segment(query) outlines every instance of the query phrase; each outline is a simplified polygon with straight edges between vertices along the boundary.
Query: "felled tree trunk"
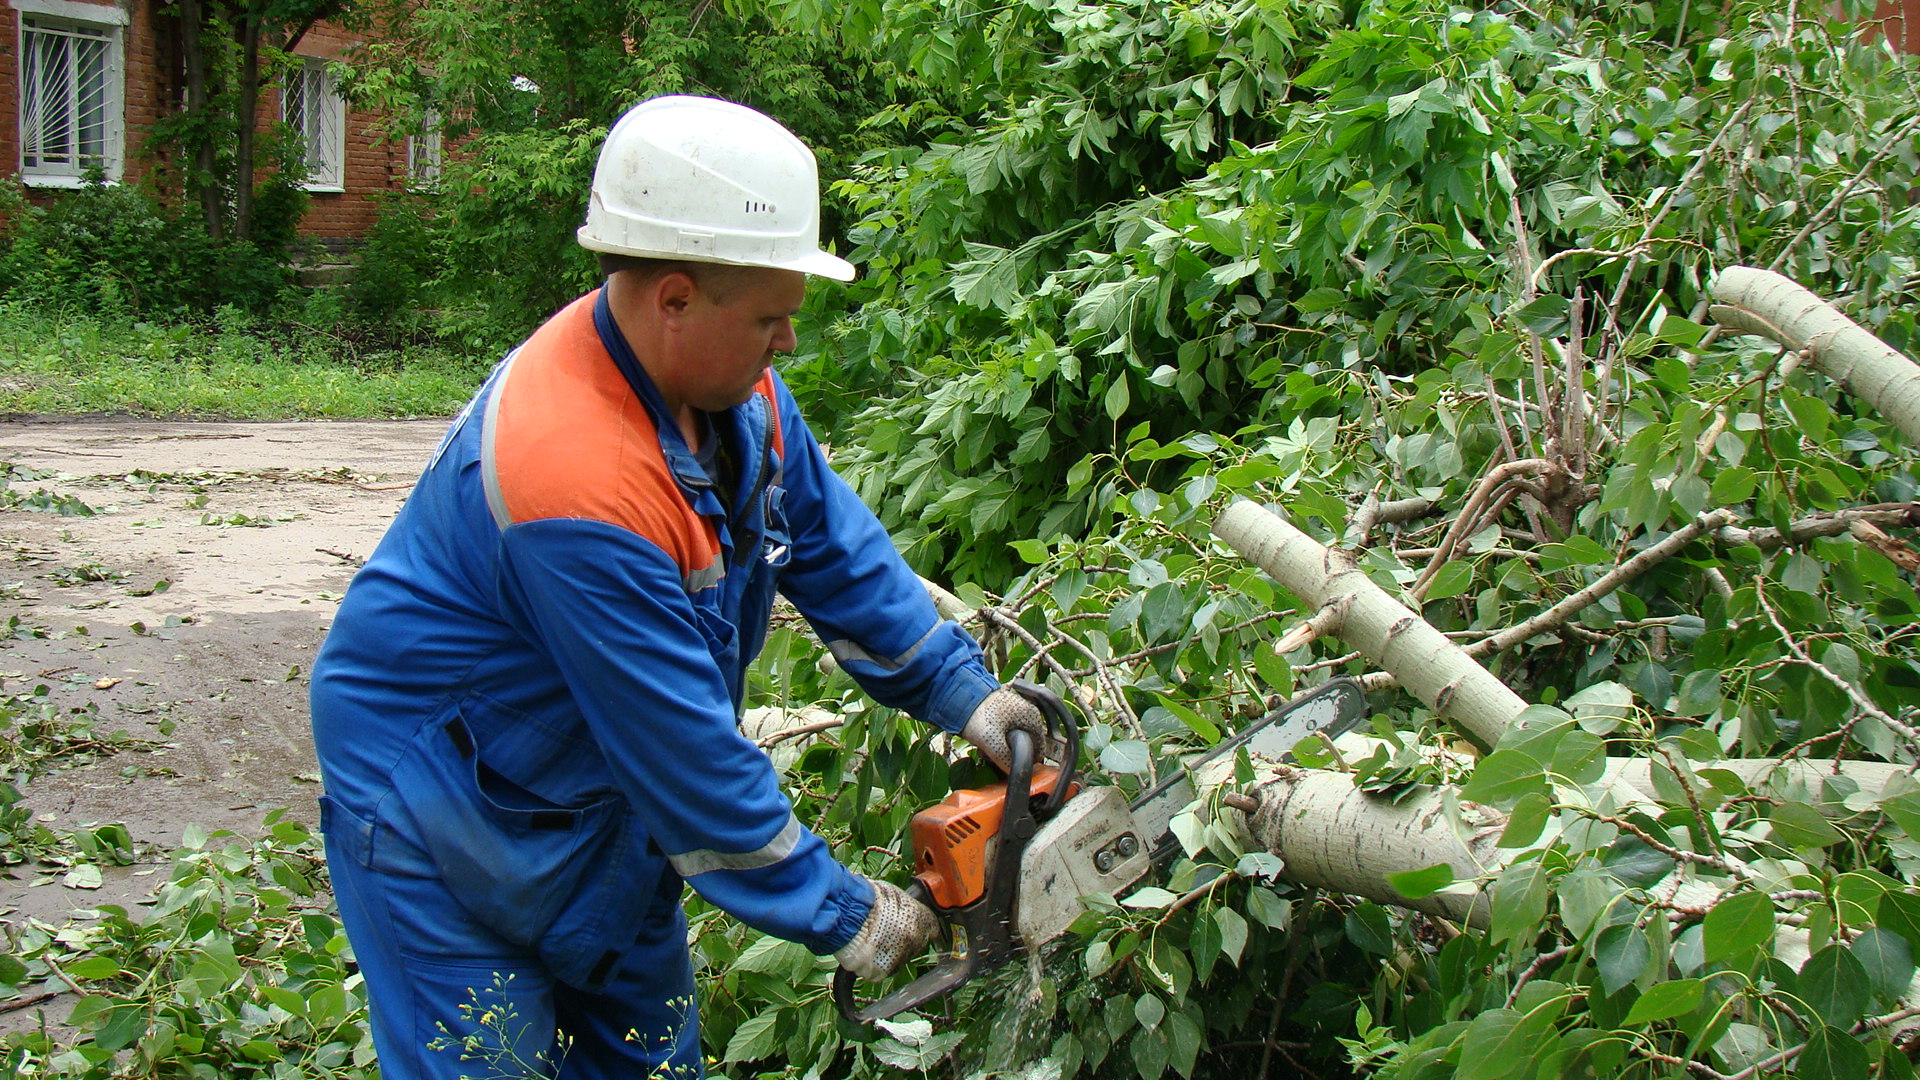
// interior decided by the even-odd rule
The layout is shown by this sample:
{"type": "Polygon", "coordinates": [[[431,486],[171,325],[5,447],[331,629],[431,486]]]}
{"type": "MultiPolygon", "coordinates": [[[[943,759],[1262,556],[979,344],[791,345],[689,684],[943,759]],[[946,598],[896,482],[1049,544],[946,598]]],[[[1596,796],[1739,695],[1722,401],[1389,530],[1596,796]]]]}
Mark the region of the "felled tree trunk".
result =
{"type": "Polygon", "coordinates": [[[1484,747],[1492,747],[1527,703],[1431,625],[1376,586],[1359,569],[1350,551],[1326,548],[1275,514],[1251,502],[1238,502],[1227,508],[1213,526],[1214,534],[1321,613],[1314,618],[1321,632],[1336,634],[1396,677],[1409,691],[1484,747]]]}
{"type": "Polygon", "coordinates": [[[1441,788],[1426,789],[1391,803],[1356,789],[1349,773],[1284,768],[1251,792],[1261,809],[1249,817],[1249,832],[1256,843],[1283,859],[1286,878],[1302,884],[1440,915],[1459,922],[1484,925],[1490,910],[1482,892],[1436,894],[1421,898],[1406,898],[1390,885],[1390,876],[1447,864],[1456,880],[1471,882],[1497,870],[1504,860],[1495,843],[1506,818],[1498,812],[1466,804],[1459,827],[1447,813],[1441,788]]]}
{"type": "Polygon", "coordinates": [[[1863,399],[1914,442],[1920,443],[1920,366],[1836,310],[1832,305],[1788,278],[1768,270],[1737,266],[1724,269],[1710,283],[1710,293],[1719,303],[1709,306],[1712,317],[1727,329],[1767,337],[1806,354],[1808,360],[1849,394],[1863,399]]]}

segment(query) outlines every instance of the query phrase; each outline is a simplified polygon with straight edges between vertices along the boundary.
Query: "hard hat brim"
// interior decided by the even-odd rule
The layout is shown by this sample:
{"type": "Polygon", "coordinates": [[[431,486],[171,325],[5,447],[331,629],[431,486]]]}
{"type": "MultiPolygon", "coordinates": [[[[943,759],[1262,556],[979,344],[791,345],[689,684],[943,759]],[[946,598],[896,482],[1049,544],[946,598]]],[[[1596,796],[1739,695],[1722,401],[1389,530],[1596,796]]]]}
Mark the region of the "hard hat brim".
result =
{"type": "Polygon", "coordinates": [[[780,268],[828,278],[840,282],[848,282],[854,279],[857,270],[850,262],[824,251],[816,251],[780,268]]]}
{"type": "Polygon", "coordinates": [[[857,271],[853,264],[828,252],[817,250],[788,261],[733,260],[692,253],[626,246],[607,242],[593,235],[591,226],[583,226],[576,231],[577,242],[587,250],[647,258],[788,270],[844,282],[853,281],[857,271]]]}

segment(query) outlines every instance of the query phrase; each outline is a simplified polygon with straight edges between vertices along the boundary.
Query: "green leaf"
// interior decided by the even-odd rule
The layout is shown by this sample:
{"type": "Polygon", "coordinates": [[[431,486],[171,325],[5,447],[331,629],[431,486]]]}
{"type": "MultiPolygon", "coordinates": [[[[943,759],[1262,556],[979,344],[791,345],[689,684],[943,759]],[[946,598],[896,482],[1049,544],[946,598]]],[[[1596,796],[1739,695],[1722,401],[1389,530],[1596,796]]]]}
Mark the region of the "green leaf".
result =
{"type": "Polygon", "coordinates": [[[1156,910],[1166,908],[1178,899],[1177,895],[1163,888],[1148,886],[1134,892],[1121,901],[1122,906],[1134,909],[1156,910]]]}
{"type": "Polygon", "coordinates": [[[1456,1075],[1459,1080],[1505,1080],[1531,1063],[1531,1053],[1539,1048],[1531,1039],[1515,1036],[1523,1031],[1522,1014],[1509,1007],[1482,1012],[1471,1021],[1460,1041],[1460,1063],[1456,1075]]]}
{"type": "Polygon", "coordinates": [[[1036,565],[1046,562],[1049,557],[1048,545],[1044,542],[1036,539],[1024,539],[1010,542],[1009,546],[1028,564],[1036,565]]]}
{"type": "Polygon", "coordinates": [[[1452,868],[1446,864],[1436,864],[1424,869],[1388,874],[1388,884],[1404,898],[1410,900],[1423,898],[1453,883],[1455,878],[1452,868]]]}
{"type": "Polygon", "coordinates": [[[120,974],[123,968],[116,960],[107,956],[92,956],[63,965],[63,970],[69,975],[77,979],[95,980],[109,978],[120,974]]]}
{"type": "Polygon", "coordinates": [[[1148,641],[1155,643],[1169,640],[1187,627],[1187,607],[1185,597],[1175,583],[1168,581],[1154,586],[1143,594],[1141,612],[1141,632],[1148,641]]]}
{"type": "Polygon", "coordinates": [[[804,946],[767,935],[756,940],[744,950],[728,967],[733,971],[766,973],[793,979],[812,969],[815,959],[804,946]]]}
{"type": "Polygon", "coordinates": [[[1378,904],[1363,903],[1348,913],[1345,919],[1345,928],[1348,939],[1364,950],[1380,955],[1391,955],[1394,949],[1390,919],[1385,908],[1378,904]]]}
{"type": "Polygon", "coordinates": [[[1116,373],[1104,396],[1104,408],[1110,419],[1117,420],[1127,412],[1131,400],[1128,382],[1124,371],[1116,373]]]}
{"type": "Polygon", "coordinates": [[[1462,594],[1472,585],[1474,569],[1472,564],[1457,559],[1444,564],[1430,580],[1424,599],[1429,602],[1442,600],[1462,594]]]}
{"type": "Polygon", "coordinates": [[[1742,893],[1728,898],[1715,905],[1704,918],[1703,935],[1704,957],[1707,963],[1717,962],[1771,942],[1775,929],[1775,912],[1771,899],[1763,893],[1742,893]]]}
{"type": "Polygon", "coordinates": [[[1611,996],[1633,983],[1646,971],[1653,958],[1653,948],[1644,930],[1630,923],[1609,926],[1600,933],[1593,950],[1596,967],[1607,995],[1611,996]]]}
{"type": "Polygon", "coordinates": [[[1851,943],[1852,954],[1859,960],[1875,990],[1886,1000],[1895,1002],[1906,995],[1915,972],[1915,965],[1910,947],[1904,937],[1888,929],[1875,927],[1865,931],[1851,943]]]}
{"type": "Polygon", "coordinates": [[[1102,749],[1099,756],[1101,768],[1110,774],[1125,775],[1144,775],[1149,769],[1149,750],[1147,744],[1141,740],[1127,739],[1112,742],[1102,749]]]}
{"type": "Polygon", "coordinates": [[[1271,890],[1262,886],[1255,886],[1249,890],[1247,906],[1249,913],[1263,924],[1275,930],[1285,931],[1291,923],[1291,902],[1280,897],[1271,890]]]}
{"type": "Polygon", "coordinates": [[[1470,801],[1498,805],[1531,792],[1544,792],[1546,785],[1543,763],[1525,753],[1515,750],[1498,750],[1477,764],[1469,781],[1460,791],[1461,798],[1470,801]]]}
{"type": "Polygon", "coordinates": [[[1136,1072],[1141,1080],[1156,1080],[1165,1069],[1170,1059],[1171,1050],[1167,1037],[1156,1031],[1140,1030],[1132,1037],[1131,1048],[1136,1072]]]}
{"type": "Polygon", "coordinates": [[[1293,670],[1284,657],[1275,654],[1265,641],[1252,646],[1254,668],[1269,692],[1282,695],[1291,695],[1295,684],[1293,670]]]}
{"type": "Polygon", "coordinates": [[[1774,839],[1798,851],[1825,847],[1844,841],[1844,835],[1814,808],[1804,803],[1788,802],[1775,808],[1769,818],[1774,839]]]}
{"type": "Polygon", "coordinates": [[[993,307],[1007,313],[1013,312],[1020,287],[1018,262],[1013,251],[991,245],[968,242],[966,246],[969,260],[953,265],[950,278],[955,297],[960,303],[979,308],[993,307]]]}
{"type": "Polygon", "coordinates": [[[1799,981],[1799,997],[1826,1023],[1839,1027],[1848,1027],[1863,1015],[1869,1001],[1867,970],[1845,944],[1833,943],[1814,954],[1801,969],[1799,981]]]}
{"type": "Polygon", "coordinates": [[[1204,716],[1187,706],[1172,695],[1160,694],[1159,699],[1164,707],[1184,725],[1209,743],[1219,742],[1221,736],[1220,729],[1204,716]]]}
{"type": "Polygon", "coordinates": [[[1629,1010],[1623,1022],[1623,1026],[1631,1026],[1673,1018],[1690,1012],[1699,1007],[1704,995],[1705,983],[1699,979],[1680,979],[1657,983],[1643,994],[1629,1010]]]}
{"type": "Polygon", "coordinates": [[[1488,933],[1490,939],[1496,942],[1521,939],[1536,933],[1545,919],[1550,891],[1547,867],[1538,858],[1507,866],[1493,885],[1491,923],[1488,933]]]}
{"type": "MultiPolygon", "coordinates": [[[[135,1004],[115,1006],[108,1014],[108,1019],[96,1032],[94,1041],[102,1050],[117,1051],[132,1045],[146,1032],[148,1025],[148,1014],[144,1008],[135,1004]]],[[[278,1059],[279,1053],[272,1043],[265,1043],[264,1048],[270,1054],[254,1058],[262,1061],[278,1059]]],[[[254,1045],[255,1040],[242,1047],[242,1052],[246,1053],[246,1046],[254,1045]]]]}
{"type": "Polygon", "coordinates": [[[1247,943],[1249,928],[1245,918],[1232,908],[1223,906],[1214,910],[1213,917],[1219,929],[1221,937],[1221,952],[1237,965],[1247,943]]]}
{"type": "Polygon", "coordinates": [[[1135,1002],[1135,1014],[1140,1027],[1149,1030],[1157,1028],[1166,1015],[1166,1006],[1156,994],[1147,993],[1141,995],[1135,1002]]]}
{"type": "Polygon", "coordinates": [[[1907,941],[1910,949],[1920,955],[1920,896],[1908,891],[1884,893],[1879,899],[1876,915],[1876,925],[1895,932],[1907,941]]]}
{"type": "Polygon", "coordinates": [[[1812,1032],[1794,1065],[1794,1080],[1867,1080],[1870,1074],[1871,1057],[1859,1038],[1845,1031],[1821,1024],[1812,1032]]]}
{"type": "Polygon", "coordinates": [[[1544,337],[1556,337],[1564,335],[1567,329],[1571,303],[1566,297],[1556,294],[1542,295],[1511,313],[1529,332],[1544,337]]]}
{"type": "Polygon", "coordinates": [[[1535,791],[1522,796],[1510,812],[1508,822],[1496,845],[1502,848],[1517,848],[1529,846],[1539,838],[1552,815],[1553,803],[1545,794],[1535,791]]]}
{"type": "Polygon", "coordinates": [[[1690,717],[1704,716],[1713,712],[1722,703],[1721,682],[1722,676],[1720,670],[1698,670],[1689,673],[1683,681],[1676,698],[1673,708],[1678,715],[1690,717]]]}
{"type": "Polygon", "coordinates": [[[1912,790],[1881,800],[1878,805],[1881,810],[1903,831],[1911,838],[1920,839],[1920,789],[1912,790]]]}
{"type": "Polygon", "coordinates": [[[750,1061],[763,1059],[775,1053],[780,1046],[782,1032],[777,1028],[782,1014],[773,1010],[768,1010],[745,1020],[732,1034],[722,1058],[723,1062],[750,1061]]]}

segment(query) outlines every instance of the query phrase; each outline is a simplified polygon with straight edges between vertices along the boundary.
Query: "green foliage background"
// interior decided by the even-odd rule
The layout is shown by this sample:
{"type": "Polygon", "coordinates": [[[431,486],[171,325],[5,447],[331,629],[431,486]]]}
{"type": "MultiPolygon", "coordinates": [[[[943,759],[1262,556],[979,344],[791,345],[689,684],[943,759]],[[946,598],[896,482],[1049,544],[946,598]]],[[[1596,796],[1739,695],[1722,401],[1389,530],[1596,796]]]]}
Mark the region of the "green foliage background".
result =
{"type": "Polygon", "coordinates": [[[844,171],[854,154],[872,142],[858,130],[865,116],[884,103],[882,75],[832,39],[777,23],[757,5],[675,0],[517,3],[512,0],[428,0],[391,19],[396,36],[368,45],[345,72],[347,93],[391,112],[398,136],[425,122],[437,125],[449,149],[445,171],[428,198],[393,205],[391,214],[425,219],[436,258],[430,272],[419,270],[420,297],[443,310],[438,330],[473,348],[504,351],[559,307],[597,283],[593,258],[575,243],[599,146],[613,120],[633,104],[659,94],[694,93],[744,102],[777,116],[818,151],[823,176],[844,171]]]}
{"type": "MultiPolygon", "coordinates": [[[[1919,597],[1908,572],[1846,530],[1792,529],[1877,503],[1897,540],[1912,537],[1917,462],[1903,429],[1776,346],[1710,329],[1703,288],[1726,265],[1772,266],[1828,297],[1898,348],[1914,349],[1915,171],[1920,168],[1920,71],[1833,14],[1787,3],[1494,5],[1298,0],[900,0],[585,4],[428,0],[413,41],[359,69],[357,94],[440,107],[468,149],[427,212],[455,320],[476,343],[516,333],[589,282],[569,241],[605,123],[645,93],[687,89],[740,98],[785,118],[821,148],[861,280],[815,293],[817,329],[785,370],[843,471],[920,568],[959,592],[1002,671],[1046,677],[1084,703],[1099,776],[1132,792],[1296,688],[1369,666],[1335,639],[1274,653],[1273,640],[1313,612],[1206,535],[1229,500],[1254,497],[1331,544],[1363,507],[1414,497],[1432,508],[1350,539],[1369,578],[1466,644],[1535,616],[1706,511],[1727,508],[1736,522],[1487,664],[1539,708],[1476,765],[1419,702],[1382,690],[1369,750],[1304,752],[1302,765],[1346,772],[1383,805],[1436,792],[1463,827],[1497,828],[1500,862],[1474,883],[1423,871],[1396,884],[1406,894],[1474,888],[1489,900],[1482,927],[1300,887],[1209,802],[1178,822],[1185,855],[1153,888],[1102,899],[1050,958],[878,1031],[841,1024],[826,994],[830,965],[691,902],[714,1071],[763,1076],[1339,1076],[1906,1077],[1919,915],[1919,597]],[[1615,758],[1652,758],[1657,799],[1624,803],[1603,777],[1615,758]],[[1815,774],[1734,770],[1727,758],[1819,762],[1815,774]],[[1863,760],[1902,767],[1869,786],[1845,766],[1863,760]],[[1482,484],[1505,463],[1538,463],[1517,481],[1482,484]]],[[[900,877],[907,817],[970,776],[925,749],[925,728],[866,703],[795,622],[780,624],[756,679],[755,703],[820,704],[848,721],[815,741],[772,745],[805,819],[861,872],[900,877]]],[[[19,1047],[16,1072],[107,1075],[107,1058],[19,1047]]],[[[115,942],[36,941],[33,960],[115,954],[133,929],[115,942]]],[[[115,994],[149,979],[119,959],[91,967],[115,994]]],[[[352,1056],[357,1031],[282,1046],[352,1056]]],[[[96,1048],[115,1022],[104,1004],[83,1018],[96,1048]]],[[[262,996],[292,965],[268,956],[254,981],[262,996]]]]}

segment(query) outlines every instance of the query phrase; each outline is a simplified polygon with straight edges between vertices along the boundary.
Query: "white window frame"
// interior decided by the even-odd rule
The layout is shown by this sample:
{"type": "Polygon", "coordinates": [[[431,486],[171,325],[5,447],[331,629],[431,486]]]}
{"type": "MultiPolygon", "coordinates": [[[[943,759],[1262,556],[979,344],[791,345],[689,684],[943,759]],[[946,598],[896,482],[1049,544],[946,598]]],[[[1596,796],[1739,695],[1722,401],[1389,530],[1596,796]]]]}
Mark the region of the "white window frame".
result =
{"type": "Polygon", "coordinates": [[[324,58],[299,57],[300,64],[288,73],[281,95],[281,119],[292,127],[302,141],[307,174],[302,186],[307,192],[344,192],[347,105],[324,58]]]}
{"type": "MultiPolygon", "coordinates": [[[[110,183],[122,179],[125,159],[125,67],[123,34],[129,18],[123,7],[79,3],[72,0],[11,0],[10,4],[18,13],[16,51],[18,62],[17,99],[18,170],[22,183],[30,187],[75,188],[82,186],[87,172],[97,165],[110,183]],[[52,37],[74,42],[99,41],[105,46],[100,61],[98,152],[82,156],[78,131],[74,133],[72,149],[49,162],[41,151],[41,140],[28,113],[30,69],[35,63],[34,41],[52,37]]],[[[68,114],[70,129],[79,128],[80,90],[74,69],[79,45],[69,45],[65,61],[70,85],[61,106],[68,114]]]]}
{"type": "Polygon", "coordinates": [[[443,163],[442,118],[438,109],[430,106],[424,109],[418,129],[406,138],[407,168],[407,186],[414,191],[436,191],[440,185],[443,163]]]}

